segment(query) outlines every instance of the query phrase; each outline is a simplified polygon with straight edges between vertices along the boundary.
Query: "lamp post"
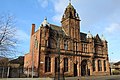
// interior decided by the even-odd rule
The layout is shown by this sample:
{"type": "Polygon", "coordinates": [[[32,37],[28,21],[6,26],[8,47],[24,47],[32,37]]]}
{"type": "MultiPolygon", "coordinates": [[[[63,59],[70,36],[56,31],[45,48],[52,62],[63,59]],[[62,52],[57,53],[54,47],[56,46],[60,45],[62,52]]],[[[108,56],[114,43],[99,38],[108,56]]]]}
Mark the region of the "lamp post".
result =
{"type": "Polygon", "coordinates": [[[57,44],[58,56],[58,80],[60,80],[60,37],[58,36],[57,44]]]}
{"type": "Polygon", "coordinates": [[[36,43],[36,38],[34,36],[34,43],[32,51],[32,79],[34,76],[34,50],[36,45],[35,41],[36,43]]]}
{"type": "Polygon", "coordinates": [[[59,30],[57,34],[57,45],[58,57],[58,80],[60,80],[60,40],[65,38],[64,32],[63,34],[61,30],[59,30]]]}
{"type": "MultiPolygon", "coordinates": [[[[110,58],[109,57],[110,62],[112,62],[111,57],[111,55],[109,56],[110,58]]],[[[115,54],[113,52],[111,54],[115,54]]]]}
{"type": "Polygon", "coordinates": [[[33,79],[34,71],[34,55],[32,50],[32,77],[33,79]]]}
{"type": "MultiPolygon", "coordinates": [[[[111,58],[111,56],[109,56],[109,58],[110,62],[109,60],[110,68],[110,75],[112,75],[112,68],[113,64],[111,58]]],[[[114,52],[110,53],[113,54],[113,53],[114,52]]]]}

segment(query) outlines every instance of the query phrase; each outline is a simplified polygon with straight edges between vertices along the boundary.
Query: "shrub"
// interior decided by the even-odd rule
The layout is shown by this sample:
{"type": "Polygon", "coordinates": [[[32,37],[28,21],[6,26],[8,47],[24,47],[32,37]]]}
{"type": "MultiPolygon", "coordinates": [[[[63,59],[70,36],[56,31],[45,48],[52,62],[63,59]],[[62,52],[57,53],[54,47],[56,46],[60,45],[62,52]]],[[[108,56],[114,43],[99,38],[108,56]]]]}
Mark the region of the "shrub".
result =
{"type": "Polygon", "coordinates": [[[114,75],[119,75],[120,73],[120,71],[119,70],[115,70],[111,73],[114,75]]]}

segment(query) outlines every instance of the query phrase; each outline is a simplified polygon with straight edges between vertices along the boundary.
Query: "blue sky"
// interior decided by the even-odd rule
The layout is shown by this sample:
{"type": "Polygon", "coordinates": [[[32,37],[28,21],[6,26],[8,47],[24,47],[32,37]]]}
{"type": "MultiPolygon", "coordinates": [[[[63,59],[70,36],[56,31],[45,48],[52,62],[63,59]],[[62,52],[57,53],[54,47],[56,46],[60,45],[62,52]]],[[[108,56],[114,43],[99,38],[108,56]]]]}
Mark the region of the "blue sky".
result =
{"type": "MultiPolygon", "coordinates": [[[[110,61],[120,61],[120,42],[119,44],[120,38],[120,16],[120,0],[72,0],[72,4],[79,14],[81,21],[80,27],[81,31],[87,33],[89,30],[94,36],[98,33],[101,36],[103,34],[108,42],[108,46],[109,50],[108,49],[110,61]]],[[[65,9],[69,2],[69,0],[0,0],[0,14],[9,13],[15,16],[17,31],[17,33],[16,34],[20,36],[18,38],[20,41],[18,50],[22,52],[23,53],[17,55],[20,56],[18,55],[23,55],[29,51],[30,36],[31,28],[31,24],[34,23],[36,24],[36,29],[38,29],[40,24],[41,24],[45,17],[47,17],[49,23],[55,24],[57,25],[61,25],[60,23],[61,17],[65,9]]]]}

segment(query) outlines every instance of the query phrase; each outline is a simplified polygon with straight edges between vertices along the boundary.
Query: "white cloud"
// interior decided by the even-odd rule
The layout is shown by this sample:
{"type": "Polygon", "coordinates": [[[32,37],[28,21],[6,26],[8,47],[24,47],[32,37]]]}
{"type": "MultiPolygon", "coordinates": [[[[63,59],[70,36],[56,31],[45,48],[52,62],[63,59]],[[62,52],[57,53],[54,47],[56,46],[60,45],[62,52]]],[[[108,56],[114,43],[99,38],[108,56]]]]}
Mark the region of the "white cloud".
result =
{"type": "Polygon", "coordinates": [[[119,29],[120,31],[120,24],[116,23],[111,24],[108,28],[107,26],[105,29],[105,31],[110,33],[117,32],[119,29]]]}
{"type": "Polygon", "coordinates": [[[62,15],[64,12],[64,10],[66,6],[68,3],[68,1],[66,0],[58,0],[54,1],[56,0],[51,0],[53,4],[55,13],[57,13],[52,17],[54,18],[52,18],[54,22],[60,22],[61,20],[62,15]]]}
{"type": "Polygon", "coordinates": [[[59,0],[55,2],[54,3],[54,8],[57,13],[62,13],[64,10],[67,4],[67,0],[63,1],[64,0],[59,0]]]}
{"type": "Polygon", "coordinates": [[[29,41],[30,37],[27,33],[22,30],[17,30],[16,36],[17,34],[16,38],[20,41],[29,41]]]}
{"type": "Polygon", "coordinates": [[[48,0],[37,0],[38,2],[41,6],[42,7],[44,8],[48,6],[48,0]]]}
{"type": "Polygon", "coordinates": [[[52,18],[54,22],[57,22],[55,21],[60,22],[62,17],[61,18],[61,14],[56,14],[56,15],[52,17],[54,18],[52,18]]]}

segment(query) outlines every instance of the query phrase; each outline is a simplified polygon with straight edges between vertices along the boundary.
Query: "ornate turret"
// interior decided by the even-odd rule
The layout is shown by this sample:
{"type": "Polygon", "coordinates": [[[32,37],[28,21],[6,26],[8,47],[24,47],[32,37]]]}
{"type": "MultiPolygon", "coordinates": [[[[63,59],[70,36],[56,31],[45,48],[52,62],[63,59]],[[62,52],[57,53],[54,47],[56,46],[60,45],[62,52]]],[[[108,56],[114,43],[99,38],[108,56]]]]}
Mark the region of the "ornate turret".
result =
{"type": "Polygon", "coordinates": [[[80,37],[80,21],[79,16],[75,9],[72,5],[70,1],[64,12],[61,23],[62,23],[62,27],[67,35],[71,37],[73,39],[75,39],[79,41],[80,37]]]}
{"type": "Polygon", "coordinates": [[[47,22],[47,18],[45,18],[41,25],[44,26],[49,26],[49,23],[47,22]]]}
{"type": "Polygon", "coordinates": [[[102,41],[106,41],[104,36],[102,34],[101,39],[102,41]]]}
{"type": "Polygon", "coordinates": [[[65,11],[62,17],[62,21],[68,18],[72,18],[77,19],[79,20],[79,16],[75,9],[74,8],[71,4],[71,2],[69,2],[69,4],[65,10],[65,11]]]}
{"type": "Polygon", "coordinates": [[[87,38],[93,38],[92,33],[91,35],[90,31],[88,31],[87,36],[87,38]]]}

